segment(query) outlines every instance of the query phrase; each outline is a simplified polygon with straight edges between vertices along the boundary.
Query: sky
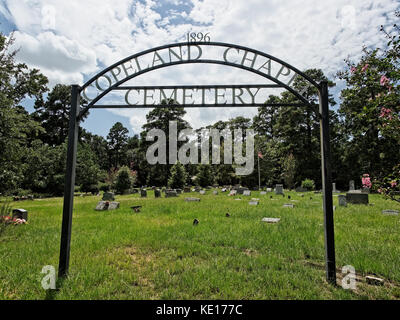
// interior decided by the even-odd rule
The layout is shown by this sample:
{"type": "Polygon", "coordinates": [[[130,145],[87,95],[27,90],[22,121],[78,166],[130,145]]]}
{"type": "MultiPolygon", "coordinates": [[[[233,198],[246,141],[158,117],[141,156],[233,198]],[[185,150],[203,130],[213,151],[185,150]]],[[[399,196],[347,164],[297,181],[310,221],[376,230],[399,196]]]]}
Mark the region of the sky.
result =
{"type": "MultiPolygon", "coordinates": [[[[49,78],[51,87],[58,83],[82,85],[93,76],[107,67],[128,56],[157,46],[184,41],[188,32],[198,32],[209,33],[212,41],[229,43],[246,46],[266,53],[285,61],[298,69],[319,68],[338,85],[332,91],[337,101],[344,84],[336,78],[336,72],[345,68],[344,59],[358,60],[362,54],[362,47],[383,48],[387,42],[379,30],[382,24],[389,30],[396,21],[394,11],[400,9],[399,0],[234,0],[166,0],[162,1],[142,0],[71,0],[67,1],[51,0],[0,0],[0,31],[7,35],[14,31],[15,48],[19,50],[16,59],[38,69],[49,78]]],[[[135,80],[136,85],[178,85],[259,83],[262,78],[246,71],[215,65],[183,65],[161,69],[144,75],[135,80]]],[[[82,125],[93,133],[105,136],[115,122],[120,121],[134,134],[140,132],[149,109],[117,109],[113,110],[93,110],[82,125]]],[[[238,116],[253,117],[257,112],[257,108],[211,108],[207,109],[188,109],[185,118],[195,129],[200,127],[238,116]]],[[[32,111],[32,101],[26,101],[27,111],[32,111]]]]}

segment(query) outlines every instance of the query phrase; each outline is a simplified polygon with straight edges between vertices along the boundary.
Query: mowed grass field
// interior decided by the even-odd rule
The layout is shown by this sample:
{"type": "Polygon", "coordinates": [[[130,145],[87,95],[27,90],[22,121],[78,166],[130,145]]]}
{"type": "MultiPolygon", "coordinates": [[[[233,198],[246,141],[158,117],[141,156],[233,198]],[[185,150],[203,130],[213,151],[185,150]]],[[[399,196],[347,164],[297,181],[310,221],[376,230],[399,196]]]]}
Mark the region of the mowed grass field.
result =
{"type": "Polygon", "coordinates": [[[97,212],[93,210],[101,197],[76,197],[72,231],[70,276],[59,285],[59,291],[47,292],[41,287],[43,265],[52,265],[58,268],[58,263],[63,199],[59,198],[10,203],[13,208],[23,208],[29,211],[29,225],[10,227],[0,236],[0,299],[375,299],[400,299],[400,216],[385,216],[380,212],[385,209],[400,209],[400,205],[376,195],[370,195],[371,206],[350,205],[346,208],[338,206],[338,198],[334,196],[335,212],[335,230],[338,286],[329,285],[325,280],[324,259],[324,232],[321,194],[305,193],[303,198],[296,192],[287,192],[295,202],[274,194],[262,195],[253,191],[251,197],[241,196],[229,197],[224,193],[214,196],[210,190],[203,196],[194,193],[182,195],[178,198],[155,199],[151,190],[147,199],[141,199],[138,195],[116,196],[122,207],[116,211],[97,212]],[[341,268],[346,265],[354,266],[358,278],[356,290],[344,290],[341,286],[341,268]],[[386,279],[383,286],[368,285],[365,281],[365,275],[374,275],[386,279]],[[282,218],[279,224],[267,224],[260,221],[263,217],[282,218]],[[254,197],[260,199],[260,206],[250,206],[248,202],[254,197]],[[129,208],[134,205],[143,205],[141,213],[135,213],[129,208]],[[200,197],[202,202],[185,202],[185,197],[200,197]],[[295,203],[295,208],[283,208],[284,203],[295,203]],[[199,226],[193,226],[194,218],[200,221],[199,226]]]}

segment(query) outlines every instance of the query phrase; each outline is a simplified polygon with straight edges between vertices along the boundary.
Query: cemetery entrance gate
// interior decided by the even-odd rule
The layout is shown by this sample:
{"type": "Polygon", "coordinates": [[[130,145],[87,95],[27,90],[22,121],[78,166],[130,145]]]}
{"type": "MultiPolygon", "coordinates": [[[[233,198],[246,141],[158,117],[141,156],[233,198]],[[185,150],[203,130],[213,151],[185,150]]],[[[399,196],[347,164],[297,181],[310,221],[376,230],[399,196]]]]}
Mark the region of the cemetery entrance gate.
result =
{"type": "Polygon", "coordinates": [[[73,85],[72,89],[67,159],[59,266],[58,278],[67,276],[69,268],[71,234],[76,164],[78,135],[79,126],[84,116],[90,109],[134,108],[153,108],[172,107],[161,105],[156,96],[162,99],[172,98],[185,108],[229,107],[265,107],[269,106],[290,107],[307,106],[314,109],[315,105],[304,97],[304,92],[299,92],[293,85],[299,79],[309,87],[315,87],[319,93],[319,107],[317,112],[320,120],[321,152],[321,164],[323,195],[326,275],[328,282],[336,284],[333,207],[330,150],[329,123],[328,85],[326,81],[317,83],[300,71],[287,63],[268,54],[242,46],[218,42],[187,42],[161,46],[138,53],[122,60],[99,73],[82,86],[73,85]],[[258,84],[155,86],[141,86],[123,85],[128,81],[146,73],[171,66],[200,63],[205,64],[229,66],[247,71],[262,77],[266,83],[258,84]],[[266,99],[257,101],[263,90],[287,90],[297,98],[298,103],[282,104],[265,104],[266,99]],[[108,103],[113,95],[112,101],[123,100],[121,104],[108,103]],[[85,102],[81,107],[81,101],[85,102]]]}

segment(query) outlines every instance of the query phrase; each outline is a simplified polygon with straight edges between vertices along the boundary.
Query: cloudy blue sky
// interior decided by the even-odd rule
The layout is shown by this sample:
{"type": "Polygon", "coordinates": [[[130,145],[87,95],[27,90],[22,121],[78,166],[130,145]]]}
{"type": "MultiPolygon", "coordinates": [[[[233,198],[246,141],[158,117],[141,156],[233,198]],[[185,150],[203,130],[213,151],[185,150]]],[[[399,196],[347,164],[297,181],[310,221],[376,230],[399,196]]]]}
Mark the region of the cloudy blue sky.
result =
{"type": "MultiPolygon", "coordinates": [[[[389,29],[395,22],[394,11],[400,9],[399,0],[245,0],[166,0],[162,1],[142,0],[71,0],[67,1],[53,0],[0,0],[0,30],[7,35],[14,30],[15,46],[20,49],[17,58],[32,67],[39,68],[49,79],[52,86],[58,83],[69,84],[82,84],[101,70],[125,57],[152,47],[177,42],[182,42],[188,32],[210,32],[212,41],[233,43],[253,48],[275,56],[302,70],[313,67],[322,69],[329,77],[337,82],[339,90],[343,85],[335,77],[336,72],[344,67],[343,60],[348,57],[355,60],[360,57],[362,46],[383,47],[387,41],[378,30],[381,24],[389,29]]],[[[215,84],[231,80],[237,83],[259,82],[256,76],[226,67],[213,66],[177,66],[144,76],[138,83],[156,85],[181,84],[215,84]]],[[[120,121],[134,133],[139,132],[148,110],[103,110],[94,110],[82,126],[97,134],[106,135],[113,123],[120,121]]],[[[251,117],[256,113],[256,109],[223,108],[219,109],[197,109],[189,110],[186,118],[195,128],[240,115],[251,117]]],[[[27,101],[27,110],[32,110],[27,101]]]]}

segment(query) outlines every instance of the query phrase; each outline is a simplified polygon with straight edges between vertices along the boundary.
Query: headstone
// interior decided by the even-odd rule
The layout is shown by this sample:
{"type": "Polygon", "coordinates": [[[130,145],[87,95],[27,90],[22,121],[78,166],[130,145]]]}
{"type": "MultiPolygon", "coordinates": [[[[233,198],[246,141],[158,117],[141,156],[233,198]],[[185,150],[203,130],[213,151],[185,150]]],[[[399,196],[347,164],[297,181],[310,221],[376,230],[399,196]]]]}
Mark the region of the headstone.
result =
{"type": "Polygon", "coordinates": [[[227,188],[222,188],[221,192],[225,193],[226,191],[227,193],[227,188]]]}
{"type": "Polygon", "coordinates": [[[397,210],[384,210],[383,209],[382,214],[389,215],[399,215],[399,211],[397,210]]]}
{"type": "Polygon", "coordinates": [[[259,202],[257,201],[251,201],[250,200],[249,205],[254,206],[258,206],[259,204],[259,202]]]}
{"type": "Polygon", "coordinates": [[[375,285],[382,285],[384,284],[384,280],[380,278],[371,276],[366,276],[366,281],[368,284],[375,285]]]}
{"type": "Polygon", "coordinates": [[[115,194],[110,192],[105,192],[103,195],[103,196],[102,200],[105,201],[114,201],[115,199],[115,194]]]}
{"type": "Polygon", "coordinates": [[[201,194],[199,195],[205,195],[206,193],[206,191],[205,190],[201,190],[199,193],[201,194]]]}
{"type": "Polygon", "coordinates": [[[107,201],[99,201],[95,209],[97,211],[103,211],[108,210],[109,204],[109,202],[107,201]]]}
{"type": "Polygon", "coordinates": [[[283,185],[281,184],[277,184],[275,190],[275,194],[278,195],[283,195],[283,185]]]}
{"type": "Polygon", "coordinates": [[[167,190],[165,196],[166,198],[177,197],[178,197],[178,195],[176,191],[174,190],[167,190]]]}
{"type": "Polygon", "coordinates": [[[182,189],[176,189],[177,194],[180,195],[182,194],[182,189]]]}
{"type": "Polygon", "coordinates": [[[266,195],[268,193],[264,191],[263,191],[259,193],[261,194],[259,195],[266,195]]]}
{"type": "Polygon", "coordinates": [[[368,204],[369,200],[369,195],[365,193],[348,192],[346,195],[346,199],[348,203],[355,204],[368,204]]]}
{"type": "Polygon", "coordinates": [[[213,191],[213,195],[218,195],[218,191],[214,190],[216,191],[213,191]]]}
{"type": "Polygon", "coordinates": [[[355,184],[354,180],[350,180],[349,185],[349,191],[351,191],[355,190],[355,184]]]}
{"type": "Polygon", "coordinates": [[[189,197],[191,198],[185,198],[185,201],[188,202],[199,202],[202,200],[199,198],[195,198],[189,197]]]}
{"type": "Polygon", "coordinates": [[[232,216],[228,213],[226,213],[226,217],[228,218],[232,216]]]}
{"type": "Polygon", "coordinates": [[[143,189],[141,189],[141,198],[147,198],[147,190],[143,189]]]}
{"type": "Polygon", "coordinates": [[[340,193],[340,191],[336,189],[336,183],[332,183],[332,192],[335,193],[340,193]]]}
{"type": "Polygon", "coordinates": [[[284,204],[283,207],[286,208],[294,208],[295,205],[293,204],[284,204]]]}
{"type": "Polygon", "coordinates": [[[250,191],[246,188],[241,187],[237,188],[237,194],[242,195],[245,193],[243,192],[250,191]]]}
{"type": "Polygon", "coordinates": [[[12,211],[13,215],[12,218],[18,219],[22,219],[26,221],[28,221],[28,211],[24,209],[15,209],[12,211]]]}
{"type": "Polygon", "coordinates": [[[229,194],[229,196],[235,196],[237,193],[237,191],[235,190],[231,190],[229,194]]]}
{"type": "Polygon", "coordinates": [[[159,189],[155,189],[154,192],[155,198],[161,198],[161,191],[159,189]]]}
{"type": "Polygon", "coordinates": [[[120,203],[118,202],[111,202],[109,205],[108,210],[115,210],[120,208],[120,203]]]}
{"type": "Polygon", "coordinates": [[[251,196],[251,191],[249,190],[244,190],[243,193],[244,196],[251,196]]]}
{"type": "Polygon", "coordinates": [[[272,188],[267,188],[267,192],[272,192],[272,188]]]}
{"type": "Polygon", "coordinates": [[[274,224],[279,223],[281,219],[279,218],[263,218],[262,221],[263,222],[274,224]]]}
{"type": "Polygon", "coordinates": [[[190,187],[185,187],[184,189],[184,193],[190,193],[191,191],[190,187]]]}
{"type": "Polygon", "coordinates": [[[370,188],[365,187],[361,189],[363,190],[360,192],[367,194],[371,193],[370,192],[370,188]]]}
{"type": "Polygon", "coordinates": [[[347,203],[346,196],[344,195],[339,195],[338,198],[339,206],[347,207],[347,203]]]}
{"type": "Polygon", "coordinates": [[[301,187],[297,187],[295,190],[295,192],[306,192],[309,191],[305,188],[301,187]]]}
{"type": "Polygon", "coordinates": [[[195,219],[193,223],[194,226],[197,226],[199,224],[199,220],[197,219],[195,219]]]}

